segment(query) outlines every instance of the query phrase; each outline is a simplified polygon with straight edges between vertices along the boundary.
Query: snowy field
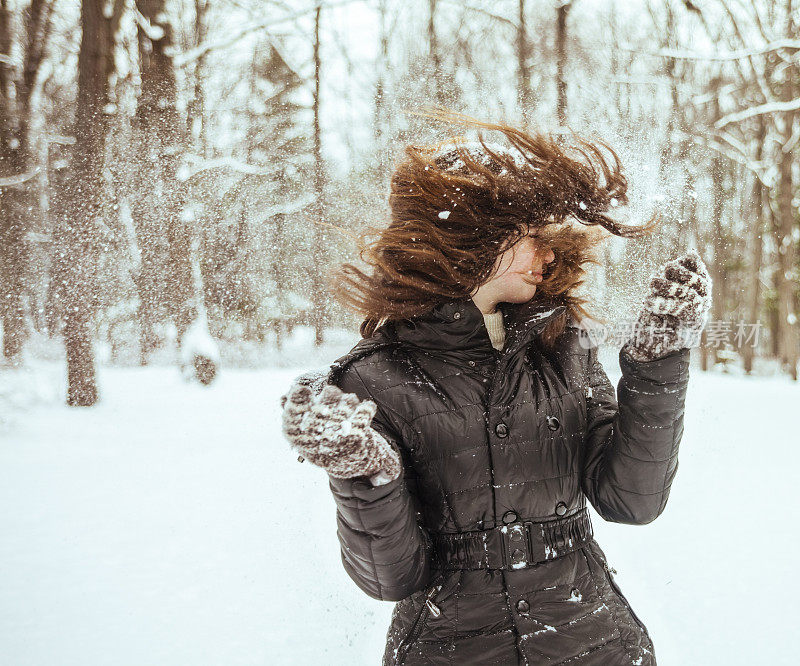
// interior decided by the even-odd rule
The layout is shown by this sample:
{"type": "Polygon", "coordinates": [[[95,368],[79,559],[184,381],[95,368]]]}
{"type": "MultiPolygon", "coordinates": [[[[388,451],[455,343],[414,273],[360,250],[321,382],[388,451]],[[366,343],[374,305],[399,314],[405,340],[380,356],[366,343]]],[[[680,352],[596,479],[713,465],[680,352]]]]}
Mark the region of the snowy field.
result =
{"type": "MultiPolygon", "coordinates": [[[[183,382],[174,368],[100,368],[102,403],[88,411],[59,406],[60,396],[29,406],[0,431],[0,663],[4,666],[114,666],[378,665],[393,604],[372,600],[358,590],[341,567],[335,528],[335,508],[323,471],[298,461],[280,434],[278,399],[292,377],[306,368],[298,361],[297,367],[250,370],[223,369],[210,389],[183,382]]],[[[607,524],[593,515],[597,539],[607,553],[626,595],[651,630],[660,666],[795,664],[798,586],[796,567],[800,388],[783,378],[744,378],[693,371],[679,473],[665,514],[645,528],[607,524]]],[[[34,371],[61,383],[61,364],[38,365],[34,371]]],[[[333,360],[346,346],[310,361],[333,360]]],[[[609,354],[608,371],[615,381],[619,370],[609,354]]]]}

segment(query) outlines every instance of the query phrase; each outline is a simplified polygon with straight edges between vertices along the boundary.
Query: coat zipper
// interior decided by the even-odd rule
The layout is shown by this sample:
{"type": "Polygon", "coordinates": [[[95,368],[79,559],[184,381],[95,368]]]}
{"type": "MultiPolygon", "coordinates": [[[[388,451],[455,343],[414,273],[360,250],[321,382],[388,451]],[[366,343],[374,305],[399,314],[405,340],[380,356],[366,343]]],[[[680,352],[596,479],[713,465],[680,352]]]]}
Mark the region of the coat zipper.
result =
{"type": "Polygon", "coordinates": [[[425,601],[409,632],[400,644],[398,648],[398,665],[403,663],[407,652],[420,633],[423,627],[429,613],[437,618],[441,616],[441,609],[432,601],[442,588],[442,584],[437,584],[430,588],[426,595],[425,601]]]}
{"type": "Polygon", "coordinates": [[[606,572],[607,578],[612,588],[620,598],[624,604],[634,620],[643,632],[647,633],[647,629],[633,610],[627,599],[613,577],[612,572],[616,573],[616,570],[610,568],[606,562],[603,562],[604,568],[606,572]]]}

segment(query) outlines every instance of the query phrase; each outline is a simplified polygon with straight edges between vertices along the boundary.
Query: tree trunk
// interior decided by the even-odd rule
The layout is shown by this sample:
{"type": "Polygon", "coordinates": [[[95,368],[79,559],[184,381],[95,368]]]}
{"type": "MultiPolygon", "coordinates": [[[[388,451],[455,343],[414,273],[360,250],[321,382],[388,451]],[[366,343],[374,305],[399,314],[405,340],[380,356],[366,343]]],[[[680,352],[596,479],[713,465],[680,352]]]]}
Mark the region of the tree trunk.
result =
{"type": "MultiPolygon", "coordinates": [[[[23,65],[20,76],[14,80],[14,70],[9,61],[0,59],[0,177],[20,178],[16,184],[0,188],[0,319],[3,331],[2,352],[5,358],[14,361],[18,359],[28,334],[22,295],[24,290],[28,253],[25,237],[39,208],[33,180],[34,161],[31,154],[30,141],[31,110],[30,99],[32,86],[39,71],[49,34],[51,5],[42,0],[32,0],[24,13],[25,41],[23,47],[23,65]]],[[[11,15],[7,0],[0,0],[0,54],[12,53],[11,15]]]]}
{"type": "MultiPolygon", "coordinates": [[[[209,158],[208,124],[206,120],[205,95],[203,78],[206,58],[204,53],[196,60],[194,71],[194,77],[193,96],[187,108],[187,128],[195,143],[195,150],[205,157],[209,158]]],[[[208,0],[195,0],[194,41],[194,47],[200,44],[206,39],[207,31],[206,15],[208,11],[208,0]]]]}
{"type": "Polygon", "coordinates": [[[177,86],[170,51],[172,44],[172,26],[165,18],[165,0],[137,0],[137,8],[153,28],[148,31],[139,29],[141,68],[141,90],[136,113],[140,145],[140,184],[144,190],[139,197],[146,202],[136,209],[137,225],[143,260],[139,282],[142,311],[142,331],[149,330],[163,305],[176,327],[178,344],[197,315],[191,261],[191,227],[181,218],[185,202],[185,189],[178,177],[178,170],[185,147],[184,125],[177,108],[177,86]],[[159,252],[158,243],[166,238],[166,247],[159,252]]]}
{"type": "MultiPolygon", "coordinates": [[[[275,255],[272,270],[274,282],[278,293],[282,293],[285,288],[284,265],[286,260],[285,255],[286,241],[284,229],[285,225],[285,214],[279,213],[274,218],[274,229],[273,242],[275,249],[275,255]]],[[[275,340],[276,348],[279,352],[283,349],[285,324],[281,317],[276,317],[275,322],[275,340]]]]}
{"type": "MultiPolygon", "coordinates": [[[[725,242],[723,228],[723,218],[726,199],[725,179],[727,164],[717,152],[711,159],[710,168],[710,174],[712,182],[712,236],[713,258],[710,271],[712,276],[714,290],[711,315],[712,319],[716,321],[722,321],[726,315],[727,293],[727,279],[725,261],[725,242]]],[[[712,105],[712,120],[717,121],[721,115],[719,93],[722,83],[720,79],[716,78],[711,81],[710,86],[714,94],[714,99],[712,105]]],[[[718,360],[717,347],[713,348],[714,363],[718,360]]]]}
{"type": "MultiPolygon", "coordinates": [[[[798,358],[797,317],[794,306],[795,294],[795,240],[793,236],[794,225],[792,200],[793,186],[792,170],[794,158],[791,151],[779,150],[777,206],[776,245],[777,251],[776,280],[778,304],[779,342],[780,360],[794,381],[798,379],[798,358]]],[[[791,134],[792,121],[789,117],[792,113],[787,113],[785,122],[787,129],[782,138],[788,144],[791,134]]]]}
{"type": "Polygon", "coordinates": [[[321,148],[320,103],[321,72],[320,53],[320,30],[321,6],[317,5],[315,16],[314,45],[314,61],[315,83],[313,103],[314,123],[313,129],[314,139],[314,179],[315,201],[313,217],[314,239],[312,277],[312,302],[314,319],[313,324],[315,335],[315,345],[319,346],[323,343],[325,320],[326,319],[324,281],[322,277],[325,266],[325,245],[326,241],[323,228],[324,216],[324,175],[321,148]]]}
{"type": "MultiPolygon", "coordinates": [[[[710,165],[712,184],[712,234],[713,259],[711,270],[714,290],[711,315],[713,320],[720,321],[724,319],[726,311],[726,287],[725,254],[722,217],[724,212],[725,198],[724,180],[725,176],[725,165],[719,156],[715,156],[711,161],[710,165]]],[[[714,357],[716,362],[717,356],[715,352],[714,357]]]]}
{"type": "Polygon", "coordinates": [[[444,87],[441,57],[435,23],[435,18],[438,0],[429,0],[428,27],[427,25],[429,56],[433,69],[433,77],[435,89],[435,98],[440,106],[444,106],[446,102],[446,98],[444,87]]]}
{"type": "Polygon", "coordinates": [[[386,139],[387,135],[386,126],[387,122],[386,111],[386,79],[389,69],[388,0],[379,0],[378,6],[379,20],[379,40],[377,76],[374,99],[373,134],[378,153],[377,179],[382,183],[387,172],[389,155],[386,139]]]}
{"type": "MultiPolygon", "coordinates": [[[[763,234],[765,227],[764,221],[765,195],[764,185],[758,177],[754,175],[752,205],[750,212],[750,217],[752,221],[750,239],[750,258],[747,282],[748,284],[747,307],[748,325],[758,325],[761,302],[760,296],[761,292],[760,275],[763,262],[763,234]]],[[[758,116],[759,128],[757,135],[757,144],[755,160],[760,163],[763,157],[764,147],[766,136],[766,126],[763,116],[758,116]]],[[[754,344],[747,342],[741,351],[743,359],[743,366],[747,375],[752,373],[756,348],[754,344]]]]}
{"type": "MultiPolygon", "coordinates": [[[[0,188],[0,321],[2,325],[2,352],[4,357],[13,363],[18,360],[28,333],[22,296],[26,266],[27,247],[24,239],[27,226],[27,209],[23,202],[30,188],[29,181],[0,188]]],[[[4,127],[0,133],[0,177],[11,178],[25,174],[27,162],[24,150],[19,144],[17,132],[6,132],[4,127]]],[[[5,109],[0,108],[1,124],[8,118],[5,109]]]]}
{"type": "MultiPolygon", "coordinates": [[[[793,380],[798,380],[798,318],[795,305],[797,276],[795,263],[796,247],[794,209],[792,201],[794,192],[793,169],[797,151],[789,149],[793,139],[797,113],[794,109],[782,114],[783,125],[779,134],[781,143],[778,153],[777,222],[776,228],[777,274],[778,319],[780,328],[779,347],[781,360],[793,380]]],[[[789,102],[794,99],[796,78],[798,74],[796,65],[792,65],[781,83],[783,102],[789,102]]],[[[794,37],[796,32],[792,9],[792,0],[786,0],[785,18],[786,26],[785,37],[790,38],[794,37]]]]}
{"type": "MultiPolygon", "coordinates": [[[[773,258],[772,264],[773,270],[771,274],[771,280],[773,291],[775,295],[774,307],[769,310],[768,319],[770,331],[770,356],[776,359],[780,359],[781,345],[781,335],[780,308],[778,303],[779,283],[780,279],[779,272],[775,267],[777,263],[777,259],[773,258]]],[[[770,229],[774,243],[779,234],[778,231],[778,217],[775,204],[768,207],[770,229]]],[[[776,254],[778,250],[776,246],[776,254]]]]}
{"type": "MultiPolygon", "coordinates": [[[[677,63],[676,58],[665,58],[663,66],[670,83],[670,93],[671,105],[667,120],[666,135],[666,142],[661,154],[659,169],[662,174],[670,167],[678,156],[677,154],[680,149],[676,144],[676,128],[681,127],[680,117],[683,112],[683,106],[680,102],[678,91],[678,80],[676,71],[677,63]]],[[[665,7],[666,13],[666,21],[663,38],[660,45],[664,49],[673,49],[678,47],[675,25],[675,17],[668,3],[665,7]]]]}
{"type": "MultiPolygon", "coordinates": [[[[2,353],[9,361],[16,361],[22,349],[27,333],[22,302],[22,277],[25,261],[24,229],[25,221],[23,209],[18,200],[20,191],[27,188],[27,183],[23,182],[15,185],[0,186],[0,320],[3,332],[2,353]]],[[[13,69],[10,62],[4,59],[0,63],[0,177],[11,179],[24,176],[26,164],[25,149],[21,144],[17,116],[16,96],[12,90],[13,69]]],[[[0,5],[0,54],[11,54],[11,17],[6,0],[1,0],[0,5]]]]}
{"type": "Polygon", "coordinates": [[[571,4],[571,0],[561,0],[557,9],[556,32],[556,117],[559,127],[565,127],[567,120],[567,85],[565,77],[567,54],[566,50],[567,28],[567,19],[571,4]]]}
{"type": "Polygon", "coordinates": [[[516,45],[517,57],[517,103],[522,117],[527,122],[529,118],[529,106],[533,104],[533,97],[531,85],[530,56],[531,50],[530,39],[527,31],[526,14],[526,0],[518,0],[518,20],[516,45]]]}
{"type": "Polygon", "coordinates": [[[64,285],[64,334],[67,361],[68,389],[67,403],[71,406],[92,406],[98,399],[95,377],[95,364],[91,338],[92,318],[99,288],[97,272],[100,254],[96,227],[102,223],[104,186],[102,171],[108,119],[105,110],[108,99],[108,74],[113,53],[113,38],[112,19],[104,15],[105,0],[83,0],[81,11],[82,36],[78,61],[78,89],[74,130],[76,141],[70,161],[69,177],[63,181],[63,215],[56,228],[66,259],[60,263],[64,285]]]}

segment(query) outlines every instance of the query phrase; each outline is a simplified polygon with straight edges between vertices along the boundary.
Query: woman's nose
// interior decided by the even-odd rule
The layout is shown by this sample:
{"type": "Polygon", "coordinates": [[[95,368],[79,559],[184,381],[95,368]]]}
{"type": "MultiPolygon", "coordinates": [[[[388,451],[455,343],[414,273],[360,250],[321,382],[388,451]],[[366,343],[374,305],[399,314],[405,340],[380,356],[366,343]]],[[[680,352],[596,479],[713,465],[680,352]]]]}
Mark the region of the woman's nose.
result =
{"type": "Polygon", "coordinates": [[[546,252],[542,255],[542,261],[545,263],[550,263],[554,261],[555,259],[555,255],[552,249],[551,248],[547,248],[546,252]]]}

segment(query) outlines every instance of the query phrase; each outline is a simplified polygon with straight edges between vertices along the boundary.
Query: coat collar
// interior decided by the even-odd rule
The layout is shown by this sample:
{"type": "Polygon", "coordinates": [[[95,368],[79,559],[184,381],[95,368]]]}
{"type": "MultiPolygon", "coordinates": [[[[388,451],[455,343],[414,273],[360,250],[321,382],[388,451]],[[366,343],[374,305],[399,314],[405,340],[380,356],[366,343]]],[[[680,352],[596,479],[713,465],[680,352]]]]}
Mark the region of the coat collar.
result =
{"type": "MultiPolygon", "coordinates": [[[[478,360],[497,354],[491,343],[482,313],[469,296],[441,303],[424,315],[388,324],[395,339],[426,350],[434,351],[440,354],[457,353],[459,357],[468,360],[478,360]]],[[[548,322],[566,311],[566,307],[551,300],[533,299],[521,304],[500,303],[498,308],[502,311],[506,337],[502,355],[513,354],[531,341],[536,334],[540,333],[548,322]]]]}

